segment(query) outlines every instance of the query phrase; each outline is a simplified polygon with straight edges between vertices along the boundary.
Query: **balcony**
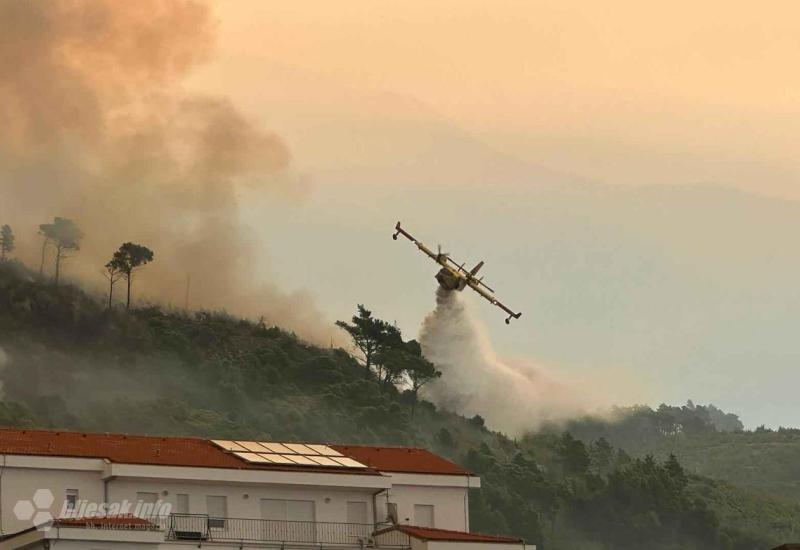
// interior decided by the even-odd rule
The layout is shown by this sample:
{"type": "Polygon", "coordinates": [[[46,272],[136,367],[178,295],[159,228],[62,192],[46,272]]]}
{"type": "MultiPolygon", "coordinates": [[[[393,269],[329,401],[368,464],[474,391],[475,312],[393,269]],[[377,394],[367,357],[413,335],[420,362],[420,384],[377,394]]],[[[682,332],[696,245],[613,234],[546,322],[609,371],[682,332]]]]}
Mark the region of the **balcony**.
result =
{"type": "MultiPolygon", "coordinates": [[[[376,526],[369,524],[296,521],[283,521],[235,518],[216,518],[201,514],[172,514],[168,516],[142,518],[131,516],[56,520],[54,525],[61,529],[79,528],[130,531],[163,532],[164,541],[192,541],[210,543],[258,543],[285,546],[301,547],[306,546],[319,548],[323,546],[358,548],[374,547],[373,535],[376,526]]],[[[396,550],[410,548],[410,537],[402,533],[394,533],[390,538],[382,537],[381,547],[396,550]]]]}

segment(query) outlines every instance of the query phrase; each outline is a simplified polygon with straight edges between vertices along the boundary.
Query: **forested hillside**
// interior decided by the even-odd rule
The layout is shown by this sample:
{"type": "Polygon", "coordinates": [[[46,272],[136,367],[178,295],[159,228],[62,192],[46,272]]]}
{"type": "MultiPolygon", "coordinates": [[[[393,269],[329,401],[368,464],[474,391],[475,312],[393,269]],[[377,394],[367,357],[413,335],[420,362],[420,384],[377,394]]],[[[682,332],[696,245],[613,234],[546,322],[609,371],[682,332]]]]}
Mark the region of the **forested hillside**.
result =
{"type": "MultiPolygon", "coordinates": [[[[0,262],[0,424],[96,431],[199,435],[206,437],[413,445],[427,447],[462,464],[481,475],[484,487],[470,496],[473,530],[520,535],[544,549],[765,549],[800,536],[800,508],[686,471],[677,458],[632,457],[608,443],[613,433],[591,436],[588,427],[574,437],[553,428],[515,440],[487,429],[480,417],[464,418],[415,399],[412,391],[399,389],[387,375],[367,369],[342,349],[323,349],[309,345],[285,331],[218,312],[181,312],[152,307],[123,311],[70,285],[54,286],[15,262],[0,262]]],[[[608,429],[608,424],[594,424],[592,429],[608,429]]]]}
{"type": "MultiPolygon", "coordinates": [[[[689,471],[723,480],[772,496],[779,496],[791,502],[800,502],[800,430],[789,428],[769,429],[761,427],[751,431],[746,431],[736,415],[726,414],[712,406],[697,406],[689,401],[686,406],[674,407],[663,405],[655,410],[645,407],[618,408],[611,420],[588,418],[572,421],[565,428],[576,437],[587,442],[603,437],[614,445],[622,448],[634,456],[651,455],[663,459],[674,453],[689,471]]],[[[565,427],[557,427],[554,431],[559,431],[565,427]]]]}

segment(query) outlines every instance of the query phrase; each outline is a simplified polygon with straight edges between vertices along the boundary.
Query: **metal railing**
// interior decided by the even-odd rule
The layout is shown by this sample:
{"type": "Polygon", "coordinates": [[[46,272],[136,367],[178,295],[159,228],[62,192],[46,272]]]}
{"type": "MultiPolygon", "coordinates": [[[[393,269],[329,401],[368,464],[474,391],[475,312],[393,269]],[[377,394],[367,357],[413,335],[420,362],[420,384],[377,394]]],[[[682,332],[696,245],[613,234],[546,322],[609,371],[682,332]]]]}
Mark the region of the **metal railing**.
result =
{"type": "MultiPolygon", "coordinates": [[[[314,545],[370,546],[374,528],[372,524],[343,523],[232,518],[217,518],[199,514],[173,514],[167,517],[164,527],[166,540],[196,540],[201,541],[295,543],[314,545]]],[[[405,548],[411,544],[402,544],[405,548]]]]}
{"type": "Polygon", "coordinates": [[[379,535],[379,540],[374,540],[375,525],[369,524],[275,520],[213,517],[203,514],[176,514],[166,516],[99,518],[57,521],[56,525],[64,528],[73,527],[100,529],[162,531],[166,541],[231,542],[270,543],[278,545],[312,546],[318,548],[322,546],[336,546],[361,548],[378,546],[382,548],[401,549],[410,549],[410,538],[405,533],[393,532],[379,535]]]}

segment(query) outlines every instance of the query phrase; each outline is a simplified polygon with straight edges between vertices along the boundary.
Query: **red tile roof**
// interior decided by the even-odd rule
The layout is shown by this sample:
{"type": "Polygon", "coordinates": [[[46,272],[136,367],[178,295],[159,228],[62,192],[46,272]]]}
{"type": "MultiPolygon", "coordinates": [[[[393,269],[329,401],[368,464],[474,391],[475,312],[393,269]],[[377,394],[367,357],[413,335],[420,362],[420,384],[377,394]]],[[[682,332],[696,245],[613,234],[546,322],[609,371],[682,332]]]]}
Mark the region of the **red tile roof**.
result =
{"type": "Polygon", "coordinates": [[[379,471],[403,473],[415,473],[453,475],[472,475],[469,471],[460,466],[424,449],[416,448],[390,447],[357,446],[345,445],[330,445],[336,450],[359,461],[364,464],[379,471]]]}
{"type": "Polygon", "coordinates": [[[166,437],[113,434],[97,434],[61,431],[0,429],[0,453],[10,454],[89,458],[104,458],[114,463],[244,469],[264,469],[294,471],[325,471],[351,474],[355,473],[378,474],[373,469],[354,470],[349,468],[319,466],[312,469],[299,466],[288,466],[249,463],[219,448],[209,440],[189,437],[166,437]]]}
{"type": "Polygon", "coordinates": [[[287,466],[249,463],[219,448],[209,440],[190,437],[166,437],[114,434],[85,433],[64,431],[5,429],[0,428],[0,453],[9,454],[89,458],[103,458],[115,463],[245,469],[267,469],[291,471],[327,471],[353,474],[358,473],[376,474],[380,471],[392,472],[467,475],[468,471],[426,450],[409,448],[331,445],[334,449],[368,466],[368,470],[334,467],[317,467],[287,466]]]}
{"type": "Polygon", "coordinates": [[[504,536],[473,533],[407,525],[396,525],[377,532],[376,535],[393,531],[401,532],[418,539],[423,540],[465,542],[515,543],[520,545],[524,542],[522,538],[504,536]]]}

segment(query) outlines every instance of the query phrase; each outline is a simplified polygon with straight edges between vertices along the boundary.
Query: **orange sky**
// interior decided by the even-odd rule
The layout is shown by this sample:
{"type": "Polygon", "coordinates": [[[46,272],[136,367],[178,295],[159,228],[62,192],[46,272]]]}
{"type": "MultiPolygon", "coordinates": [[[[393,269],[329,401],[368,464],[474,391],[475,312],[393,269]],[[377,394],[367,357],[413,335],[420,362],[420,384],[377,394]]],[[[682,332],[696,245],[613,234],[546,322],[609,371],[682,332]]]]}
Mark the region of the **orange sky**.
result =
{"type": "Polygon", "coordinates": [[[139,276],[136,295],[181,303],[191,273],[191,307],[221,307],[257,317],[264,311],[290,328],[320,327],[316,340],[329,344],[334,319],[346,319],[360,302],[413,335],[432,307],[436,268],[407,244],[389,238],[397,220],[430,246],[440,243],[462,262],[487,261],[483,272],[502,300],[525,315],[509,327],[488,303],[475,304],[499,356],[521,356],[576,378],[616,375],[614,402],[678,403],[688,397],[745,414],[749,425],[800,425],[794,392],[800,381],[800,257],[791,245],[800,228],[800,188],[798,184],[800,3],[779,2],[485,1],[326,1],[222,0],[213,4],[217,23],[216,47],[186,81],[182,69],[208,46],[203,7],[184,3],[123,3],[65,2],[66,25],[48,26],[59,14],[34,3],[7,4],[13,13],[44,12],[55,17],[23,17],[38,34],[8,18],[0,53],[13,60],[27,54],[25,71],[7,70],[0,80],[10,100],[0,105],[31,127],[30,150],[20,155],[14,138],[0,148],[0,223],[10,223],[18,235],[18,254],[36,267],[41,244],[35,225],[60,215],[76,219],[88,234],[79,253],[64,265],[65,278],[86,274],[88,284],[106,284],[97,271],[117,244],[129,239],[155,247],[157,261],[139,276]]]}
{"type": "MultiPolygon", "coordinates": [[[[292,2],[229,0],[214,5],[220,24],[219,49],[214,61],[196,75],[193,85],[234,95],[269,122],[276,100],[284,116],[340,117],[374,94],[391,93],[415,99],[491,145],[535,163],[619,184],[712,182],[796,198],[798,173],[796,162],[800,132],[798,98],[800,91],[800,6],[795,2],[770,2],[757,11],[750,2],[675,2],[658,4],[629,1],[587,2],[569,0],[480,2],[464,0],[390,2],[370,0],[334,2],[292,2]]],[[[295,150],[300,162],[314,163],[315,151],[295,150]]]]}

